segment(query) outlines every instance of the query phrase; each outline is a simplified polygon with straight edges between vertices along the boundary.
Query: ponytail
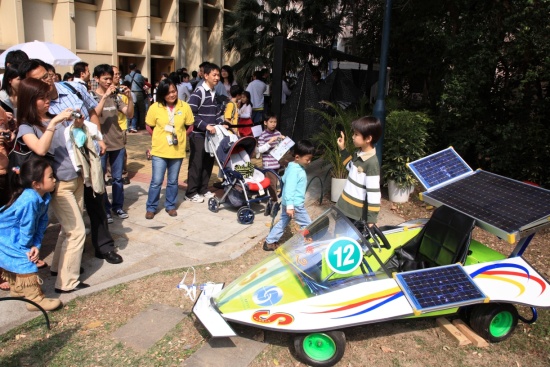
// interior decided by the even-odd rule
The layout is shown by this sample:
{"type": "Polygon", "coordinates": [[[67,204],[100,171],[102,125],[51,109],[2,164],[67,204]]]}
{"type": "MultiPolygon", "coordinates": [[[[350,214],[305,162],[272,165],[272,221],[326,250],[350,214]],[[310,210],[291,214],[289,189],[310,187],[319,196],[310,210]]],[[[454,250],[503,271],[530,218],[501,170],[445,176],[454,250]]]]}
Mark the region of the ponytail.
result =
{"type": "Polygon", "coordinates": [[[0,210],[0,213],[3,212],[11,206],[27,188],[32,188],[33,182],[42,182],[46,168],[50,167],[50,164],[48,160],[42,157],[32,157],[22,164],[20,168],[14,168],[10,175],[11,177],[10,183],[11,189],[11,197],[7,204],[0,210]]]}

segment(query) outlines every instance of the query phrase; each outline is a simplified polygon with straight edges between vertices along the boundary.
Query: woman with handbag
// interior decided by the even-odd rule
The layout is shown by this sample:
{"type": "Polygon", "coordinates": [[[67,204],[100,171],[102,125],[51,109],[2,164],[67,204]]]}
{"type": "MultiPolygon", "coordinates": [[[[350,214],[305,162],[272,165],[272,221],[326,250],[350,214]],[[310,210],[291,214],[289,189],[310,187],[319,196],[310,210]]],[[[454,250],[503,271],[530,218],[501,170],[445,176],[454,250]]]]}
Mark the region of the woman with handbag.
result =
{"type": "Polygon", "coordinates": [[[53,117],[48,113],[50,105],[49,92],[50,86],[38,79],[26,78],[19,84],[17,118],[19,129],[17,136],[17,143],[23,142],[34,154],[41,156],[53,155],[52,167],[57,179],[55,190],[52,196],[51,205],[67,237],[62,241],[57,242],[51,267],[52,274],[58,273],[54,289],[58,293],[66,293],[89,287],[89,285],[79,281],[81,261],[85,238],[85,228],[82,215],[84,187],[83,178],[75,170],[66,147],[64,131],[73,123],[72,118],[79,117],[74,120],[75,126],[83,126],[82,116],[69,108],[53,117]]]}

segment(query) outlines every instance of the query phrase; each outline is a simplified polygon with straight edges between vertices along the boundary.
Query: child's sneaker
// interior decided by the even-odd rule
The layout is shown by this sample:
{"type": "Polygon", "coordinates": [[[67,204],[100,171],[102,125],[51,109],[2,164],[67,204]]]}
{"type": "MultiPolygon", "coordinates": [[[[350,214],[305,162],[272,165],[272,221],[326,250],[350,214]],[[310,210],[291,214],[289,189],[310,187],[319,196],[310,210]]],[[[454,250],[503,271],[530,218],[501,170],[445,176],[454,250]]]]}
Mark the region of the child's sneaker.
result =
{"type": "Polygon", "coordinates": [[[116,211],[116,215],[121,219],[125,219],[129,217],[129,216],[123,209],[119,209],[116,211]]]}
{"type": "Polygon", "coordinates": [[[277,249],[280,245],[278,242],[276,242],[269,244],[268,243],[264,241],[263,248],[264,251],[273,251],[277,249]]]}
{"type": "Polygon", "coordinates": [[[200,203],[204,202],[204,198],[200,195],[198,194],[196,194],[191,197],[187,197],[186,195],[185,199],[186,201],[190,201],[196,203],[200,203]]]}
{"type": "Polygon", "coordinates": [[[107,222],[108,224],[112,224],[114,221],[110,213],[108,213],[106,214],[107,220],[107,222]]]}

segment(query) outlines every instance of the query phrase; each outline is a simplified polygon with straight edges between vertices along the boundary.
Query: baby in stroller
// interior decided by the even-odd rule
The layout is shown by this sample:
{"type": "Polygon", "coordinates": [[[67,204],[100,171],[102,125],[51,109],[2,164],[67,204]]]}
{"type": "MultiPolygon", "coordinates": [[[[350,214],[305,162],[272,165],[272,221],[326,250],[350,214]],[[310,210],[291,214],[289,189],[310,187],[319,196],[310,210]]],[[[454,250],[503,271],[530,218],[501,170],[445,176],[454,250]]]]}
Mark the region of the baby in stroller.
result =
{"type": "Polygon", "coordinates": [[[282,189],[282,183],[281,178],[276,172],[257,168],[251,162],[250,155],[254,153],[256,146],[256,139],[250,136],[240,138],[229,132],[223,125],[216,125],[216,134],[207,134],[207,140],[205,150],[214,156],[220,168],[219,175],[223,178],[224,194],[221,199],[214,197],[208,201],[209,211],[218,212],[221,204],[227,201],[232,205],[239,208],[237,215],[238,222],[242,224],[253,224],[255,213],[250,207],[251,203],[267,201],[271,198],[266,189],[270,186],[270,179],[263,173],[270,171],[277,179],[282,189]]]}

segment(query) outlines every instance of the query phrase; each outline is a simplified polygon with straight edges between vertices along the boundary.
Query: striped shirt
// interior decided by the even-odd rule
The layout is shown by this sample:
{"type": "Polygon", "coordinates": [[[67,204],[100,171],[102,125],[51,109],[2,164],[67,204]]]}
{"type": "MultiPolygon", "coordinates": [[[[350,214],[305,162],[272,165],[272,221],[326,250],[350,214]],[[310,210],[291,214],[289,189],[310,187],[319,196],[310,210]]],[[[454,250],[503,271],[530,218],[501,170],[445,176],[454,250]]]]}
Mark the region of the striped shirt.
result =
{"type": "Polygon", "coordinates": [[[217,105],[215,99],[215,91],[209,88],[210,87],[205,83],[195,89],[189,98],[188,103],[194,115],[194,133],[205,133],[207,125],[217,125],[223,123],[223,117],[220,109],[217,105]],[[203,100],[203,95],[204,97],[204,103],[203,100]]]}
{"type": "Polygon", "coordinates": [[[357,151],[351,154],[345,150],[341,151],[341,157],[349,173],[343,192],[336,205],[346,216],[355,220],[363,219],[370,223],[376,223],[380,207],[381,198],[380,185],[380,168],[375,149],[364,153],[357,151]]]}
{"type": "Polygon", "coordinates": [[[269,152],[278,144],[278,141],[275,141],[269,144],[269,140],[274,137],[281,136],[280,132],[276,130],[271,131],[266,128],[261,134],[258,139],[258,150],[262,155],[262,163],[264,169],[279,169],[280,165],[277,159],[272,156],[269,152]]]}
{"type": "Polygon", "coordinates": [[[97,105],[97,103],[82,84],[74,82],[64,82],[60,83],[54,83],[58,94],[58,98],[50,101],[49,113],[56,115],[68,108],[70,108],[74,110],[79,109],[83,115],[85,120],[90,120],[89,110],[94,109],[97,105]],[[63,83],[68,83],[80,94],[80,97],[65,85],[63,83]]]}

